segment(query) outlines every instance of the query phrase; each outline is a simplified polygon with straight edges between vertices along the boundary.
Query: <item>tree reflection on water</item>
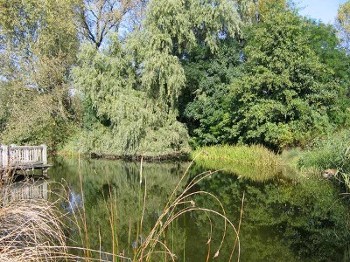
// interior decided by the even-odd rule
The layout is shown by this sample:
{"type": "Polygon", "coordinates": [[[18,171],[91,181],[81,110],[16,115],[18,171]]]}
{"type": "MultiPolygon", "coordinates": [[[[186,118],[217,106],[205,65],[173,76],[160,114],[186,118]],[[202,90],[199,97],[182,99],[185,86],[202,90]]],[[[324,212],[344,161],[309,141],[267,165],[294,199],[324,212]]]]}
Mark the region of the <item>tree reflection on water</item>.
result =
{"type": "MultiPolygon", "coordinates": [[[[350,238],[348,204],[342,199],[337,189],[328,181],[311,179],[296,183],[290,182],[272,181],[260,183],[238,179],[231,175],[217,173],[201,182],[195,190],[204,190],[217,196],[223,204],[231,221],[238,227],[240,217],[242,196],[245,195],[242,222],[240,233],[240,261],[349,261],[348,245],[350,238]]],[[[189,163],[144,163],[141,176],[139,163],[118,161],[59,159],[49,173],[57,181],[65,180],[77,200],[83,190],[89,245],[93,249],[122,253],[132,258],[136,247],[140,245],[160,215],[168,199],[189,163]]],[[[177,257],[178,261],[204,261],[209,251],[211,258],[215,255],[225,227],[223,221],[209,214],[193,212],[178,220],[168,229],[162,240],[170,247],[177,257]],[[212,226],[213,234],[209,236],[212,226]]],[[[219,254],[219,261],[228,261],[235,238],[233,232],[227,231],[224,245],[219,254]]],[[[196,205],[216,210],[220,207],[204,195],[198,195],[192,199],[196,205]]],[[[72,234],[72,239],[79,242],[82,236],[72,234]]],[[[202,172],[193,167],[189,175],[202,172]]],[[[156,259],[163,262],[164,255],[160,255],[156,259]]]]}

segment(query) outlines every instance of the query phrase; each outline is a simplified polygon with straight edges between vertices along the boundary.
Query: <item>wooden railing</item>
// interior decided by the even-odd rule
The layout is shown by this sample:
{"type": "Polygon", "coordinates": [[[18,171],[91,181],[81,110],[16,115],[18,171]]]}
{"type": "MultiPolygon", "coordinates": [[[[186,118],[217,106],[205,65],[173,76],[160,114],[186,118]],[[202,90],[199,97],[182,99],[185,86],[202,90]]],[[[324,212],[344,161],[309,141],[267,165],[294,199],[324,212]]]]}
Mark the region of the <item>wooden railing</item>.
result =
{"type": "Polygon", "coordinates": [[[47,149],[46,145],[34,146],[23,146],[9,145],[11,146],[4,145],[0,145],[0,168],[6,168],[26,166],[43,165],[47,165],[47,149]]]}

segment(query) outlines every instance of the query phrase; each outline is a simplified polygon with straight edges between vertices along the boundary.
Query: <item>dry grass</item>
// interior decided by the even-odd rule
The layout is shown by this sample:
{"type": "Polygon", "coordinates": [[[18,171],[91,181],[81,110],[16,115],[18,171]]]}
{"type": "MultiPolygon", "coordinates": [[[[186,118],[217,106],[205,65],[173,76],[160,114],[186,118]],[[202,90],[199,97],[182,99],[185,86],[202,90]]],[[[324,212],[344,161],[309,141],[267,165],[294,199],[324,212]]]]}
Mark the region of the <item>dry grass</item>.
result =
{"type": "Polygon", "coordinates": [[[68,257],[66,252],[64,232],[62,230],[62,225],[57,211],[54,205],[45,200],[18,200],[0,208],[0,261],[7,261],[11,262],[20,261],[55,261],[59,258],[68,257]]]}

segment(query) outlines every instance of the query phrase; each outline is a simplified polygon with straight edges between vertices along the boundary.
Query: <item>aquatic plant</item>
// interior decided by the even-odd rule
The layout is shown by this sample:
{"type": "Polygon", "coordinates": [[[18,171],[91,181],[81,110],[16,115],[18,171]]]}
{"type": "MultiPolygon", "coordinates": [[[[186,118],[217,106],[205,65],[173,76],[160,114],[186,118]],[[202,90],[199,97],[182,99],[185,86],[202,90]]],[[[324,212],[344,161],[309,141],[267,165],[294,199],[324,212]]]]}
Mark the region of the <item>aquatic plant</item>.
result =
{"type": "Polygon", "coordinates": [[[206,169],[219,170],[237,175],[240,178],[246,178],[257,181],[263,181],[284,175],[293,173],[293,169],[284,163],[279,155],[277,155],[263,146],[257,145],[247,146],[243,145],[235,146],[224,145],[220,146],[215,146],[205,147],[198,149],[192,153],[192,158],[195,158],[195,163],[206,169]]]}

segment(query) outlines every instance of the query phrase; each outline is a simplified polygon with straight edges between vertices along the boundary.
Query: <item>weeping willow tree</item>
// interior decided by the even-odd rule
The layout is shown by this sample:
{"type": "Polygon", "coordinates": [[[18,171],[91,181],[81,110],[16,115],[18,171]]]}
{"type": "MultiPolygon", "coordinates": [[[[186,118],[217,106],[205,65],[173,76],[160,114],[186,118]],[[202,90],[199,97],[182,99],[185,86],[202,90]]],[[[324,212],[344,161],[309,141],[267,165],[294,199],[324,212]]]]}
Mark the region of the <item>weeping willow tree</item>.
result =
{"type": "Polygon", "coordinates": [[[103,50],[97,50],[91,47],[85,47],[81,52],[79,58],[79,66],[74,69],[74,79],[86,106],[83,133],[79,135],[80,139],[75,139],[82,150],[88,152],[123,155],[157,155],[188,151],[188,134],[184,125],[177,121],[178,113],[178,98],[181,93],[186,81],[184,69],[181,62],[192,49],[199,45],[206,46],[213,52],[217,51],[219,41],[224,38],[233,36],[239,33],[241,24],[235,2],[231,0],[207,1],[188,0],[184,1],[161,1],[149,1],[145,18],[139,30],[133,32],[123,44],[116,38],[103,50]]]}
{"type": "Polygon", "coordinates": [[[100,154],[129,155],[153,155],[168,154],[176,152],[184,152],[188,149],[186,129],[166,112],[152,99],[148,97],[147,93],[139,86],[137,73],[132,63],[132,58],[116,40],[106,50],[98,51],[91,45],[85,46],[79,56],[79,66],[74,69],[75,86],[79,87],[80,93],[85,104],[85,114],[83,132],[78,134],[79,138],[75,141],[82,152],[92,152],[100,154]]]}
{"type": "Polygon", "coordinates": [[[143,30],[139,32],[129,41],[130,47],[137,55],[137,60],[142,62],[137,66],[141,73],[141,84],[151,97],[157,98],[169,112],[177,106],[177,100],[181,91],[185,84],[185,73],[180,60],[185,58],[192,49],[199,45],[204,46],[208,46],[212,52],[217,51],[220,39],[233,36],[240,31],[241,22],[236,7],[236,1],[229,0],[211,1],[199,1],[195,0],[175,1],[159,0],[161,1],[150,1],[148,8],[143,30]]]}

